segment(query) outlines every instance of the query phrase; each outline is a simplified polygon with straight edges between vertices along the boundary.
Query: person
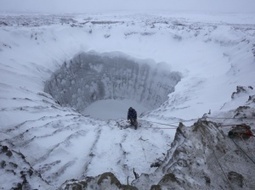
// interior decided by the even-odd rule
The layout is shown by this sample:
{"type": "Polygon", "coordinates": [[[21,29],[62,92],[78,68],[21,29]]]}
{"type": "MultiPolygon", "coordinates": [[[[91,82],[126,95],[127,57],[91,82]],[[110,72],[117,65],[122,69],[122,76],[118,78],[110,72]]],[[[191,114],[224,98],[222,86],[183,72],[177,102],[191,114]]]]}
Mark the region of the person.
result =
{"type": "Polygon", "coordinates": [[[136,110],[131,107],[130,107],[128,111],[127,120],[130,120],[131,126],[132,124],[135,128],[136,130],[137,128],[137,124],[138,126],[137,121],[137,114],[136,110]]]}

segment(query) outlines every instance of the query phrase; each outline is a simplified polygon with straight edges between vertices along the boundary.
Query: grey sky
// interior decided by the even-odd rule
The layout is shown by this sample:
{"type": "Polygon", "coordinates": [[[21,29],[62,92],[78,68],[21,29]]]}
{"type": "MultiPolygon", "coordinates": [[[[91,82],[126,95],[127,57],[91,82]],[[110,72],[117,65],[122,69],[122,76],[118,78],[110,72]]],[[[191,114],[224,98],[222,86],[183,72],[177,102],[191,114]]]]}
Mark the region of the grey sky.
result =
{"type": "Polygon", "coordinates": [[[17,12],[40,12],[49,13],[72,12],[78,12],[99,11],[122,10],[163,10],[180,11],[185,10],[192,11],[215,12],[229,12],[227,13],[236,12],[250,12],[255,13],[255,0],[0,0],[0,12],[8,11],[17,12]]]}

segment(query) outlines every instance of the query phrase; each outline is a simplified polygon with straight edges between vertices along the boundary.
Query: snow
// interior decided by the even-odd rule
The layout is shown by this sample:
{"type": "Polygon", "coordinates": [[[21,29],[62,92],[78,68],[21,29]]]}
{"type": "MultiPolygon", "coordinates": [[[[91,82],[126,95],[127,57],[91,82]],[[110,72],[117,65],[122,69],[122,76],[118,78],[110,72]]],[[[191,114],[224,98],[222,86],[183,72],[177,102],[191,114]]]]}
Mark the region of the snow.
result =
{"type": "MultiPolygon", "coordinates": [[[[44,15],[10,15],[0,15],[0,21],[0,139],[1,144],[7,143],[10,148],[25,155],[27,160],[35,170],[39,171],[44,179],[48,181],[51,185],[43,184],[44,189],[55,189],[68,179],[81,179],[87,176],[93,176],[108,171],[113,172],[122,183],[126,183],[127,177],[134,179],[132,172],[133,167],[139,173],[150,173],[156,170],[149,167],[157,158],[163,158],[173,139],[178,122],[182,121],[187,125],[211,110],[213,114],[217,114],[221,111],[228,111],[244,103],[246,97],[241,97],[231,101],[231,95],[238,85],[254,87],[255,79],[254,45],[255,25],[254,15],[207,15],[158,13],[150,14],[130,14],[44,15]],[[141,69],[145,61],[150,65],[148,70],[152,73],[156,70],[165,72],[149,75],[150,80],[146,80],[140,69],[129,82],[131,91],[125,91],[126,88],[119,88],[115,99],[109,98],[113,91],[107,91],[108,98],[92,99],[85,97],[89,92],[96,92],[96,84],[103,75],[104,69],[109,72],[107,76],[117,76],[112,80],[101,80],[113,85],[120,73],[110,71],[99,65],[90,64],[90,71],[94,70],[94,76],[85,78],[83,74],[75,76],[81,69],[71,75],[71,66],[70,61],[85,52],[94,52],[101,56],[110,55],[117,58],[124,56],[138,64],[141,69]],[[140,126],[136,131],[125,121],[127,110],[130,106],[134,107],[141,115],[138,119],[140,126]],[[63,89],[69,89],[70,95],[65,97],[69,101],[59,102],[44,90],[47,81],[59,80],[51,90],[59,98],[63,89]],[[181,81],[167,80],[167,73],[179,72],[181,81]],[[151,84],[153,93],[161,97],[161,101],[152,98],[147,87],[151,84]],[[68,63],[65,72],[60,72],[64,62],[68,63]],[[58,78],[54,78],[59,71],[62,76],[58,78]],[[170,124],[174,125],[173,129],[168,129],[170,124]],[[171,92],[166,86],[171,85],[171,92]],[[143,89],[147,89],[146,93],[142,93],[143,89]],[[85,81],[79,81],[83,76],[85,81]],[[163,94],[162,89],[167,89],[163,94]],[[7,27],[1,23],[7,23],[7,27]],[[91,86],[87,80],[91,80],[91,86]]],[[[2,172],[3,179],[11,179],[10,173],[2,172]]],[[[14,185],[9,180],[2,186],[5,190],[8,185],[14,185]]],[[[127,70],[123,67],[123,74],[128,75],[127,70]]],[[[24,163],[17,160],[18,165],[24,163]]]]}

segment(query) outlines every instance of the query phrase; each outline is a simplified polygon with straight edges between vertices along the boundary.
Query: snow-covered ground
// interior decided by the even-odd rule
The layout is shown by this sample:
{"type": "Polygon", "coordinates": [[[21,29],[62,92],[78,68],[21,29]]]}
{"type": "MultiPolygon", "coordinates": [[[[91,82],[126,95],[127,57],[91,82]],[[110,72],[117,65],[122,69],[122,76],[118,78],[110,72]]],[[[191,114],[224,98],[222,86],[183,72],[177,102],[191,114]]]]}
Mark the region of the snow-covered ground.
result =
{"type": "MultiPolygon", "coordinates": [[[[155,170],[149,166],[158,158],[164,158],[175,133],[175,127],[171,129],[165,125],[170,124],[177,126],[178,121],[188,121],[199,118],[210,110],[214,114],[243,105],[243,100],[237,100],[228,107],[232,94],[238,85],[255,87],[255,15],[222,15],[156,14],[119,14],[69,15],[0,15],[0,138],[1,146],[7,146],[13,151],[23,154],[32,168],[41,174],[42,178],[49,183],[40,182],[40,175],[31,188],[55,189],[68,179],[81,179],[86,176],[95,175],[108,171],[113,172],[124,184],[129,176],[133,180],[132,168],[135,168],[138,173],[150,173],[155,170]],[[84,114],[77,112],[77,107],[60,106],[58,101],[44,91],[46,82],[61,68],[64,62],[68,63],[78,54],[92,51],[100,54],[124,54],[135,60],[142,60],[149,63],[150,69],[152,63],[157,66],[164,65],[166,71],[180,73],[181,79],[174,87],[174,91],[157,107],[150,106],[139,120],[140,126],[137,131],[128,126],[125,120],[127,107],[134,101],[138,101],[134,97],[117,105],[109,100],[92,99],[102,101],[101,108],[97,111],[99,102],[95,102],[85,109],[84,114]],[[107,114],[102,115],[106,110],[107,114]]],[[[14,175],[2,164],[0,184],[1,189],[17,187],[19,182],[23,181],[21,174],[14,175]],[[13,181],[7,181],[11,176],[13,181]]],[[[24,170],[21,159],[13,153],[12,160],[20,170],[24,170]]],[[[141,114],[144,110],[144,101],[140,99],[138,110],[141,114]]],[[[139,75],[139,83],[149,85],[149,81],[139,75]]],[[[161,84],[159,89],[169,89],[161,84]]],[[[159,92],[152,87],[152,93],[159,92]]],[[[8,155],[2,158],[7,162],[8,155]]],[[[146,87],[141,85],[138,90],[146,87]]],[[[73,84],[70,80],[70,89],[73,84]]]]}

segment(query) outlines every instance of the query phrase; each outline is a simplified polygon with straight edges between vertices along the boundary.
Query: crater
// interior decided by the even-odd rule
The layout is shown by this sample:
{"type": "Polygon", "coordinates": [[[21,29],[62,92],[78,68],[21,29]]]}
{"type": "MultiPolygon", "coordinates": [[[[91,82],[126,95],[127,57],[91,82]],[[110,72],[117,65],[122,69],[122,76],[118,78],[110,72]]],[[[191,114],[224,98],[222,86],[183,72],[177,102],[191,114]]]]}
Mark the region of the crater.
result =
{"type": "Polygon", "coordinates": [[[172,71],[168,65],[163,63],[156,63],[151,60],[144,60],[136,59],[121,53],[104,53],[100,54],[95,52],[84,52],[76,55],[69,61],[64,63],[57,71],[53,73],[50,79],[45,84],[45,92],[51,94],[53,98],[63,106],[69,106],[81,113],[85,115],[89,115],[95,118],[102,119],[108,119],[125,118],[128,107],[134,107],[140,113],[152,110],[158,107],[168,99],[168,95],[173,92],[176,85],[181,79],[180,73],[172,71]]]}

